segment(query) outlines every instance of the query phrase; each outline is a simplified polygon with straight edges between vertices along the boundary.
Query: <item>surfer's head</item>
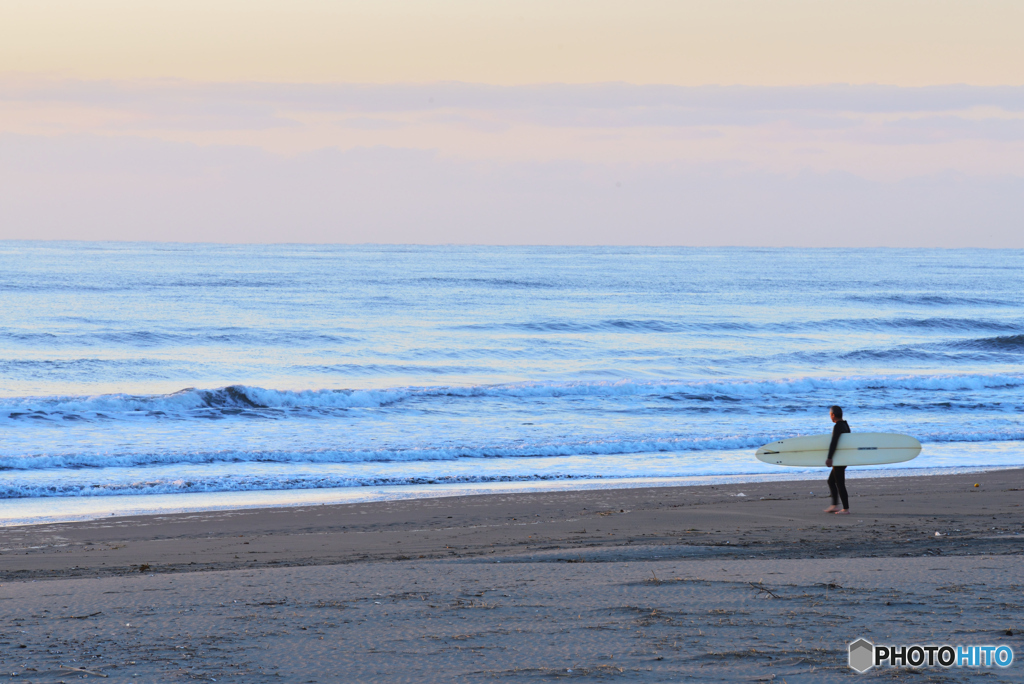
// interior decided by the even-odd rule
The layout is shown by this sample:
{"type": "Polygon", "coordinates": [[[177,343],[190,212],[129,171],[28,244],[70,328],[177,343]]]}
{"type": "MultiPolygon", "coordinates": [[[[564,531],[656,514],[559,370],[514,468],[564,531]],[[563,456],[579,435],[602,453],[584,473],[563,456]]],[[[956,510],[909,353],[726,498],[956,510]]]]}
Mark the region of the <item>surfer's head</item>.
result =
{"type": "Polygon", "coordinates": [[[830,406],[830,413],[834,421],[838,421],[843,419],[843,411],[841,407],[837,405],[830,406]]]}

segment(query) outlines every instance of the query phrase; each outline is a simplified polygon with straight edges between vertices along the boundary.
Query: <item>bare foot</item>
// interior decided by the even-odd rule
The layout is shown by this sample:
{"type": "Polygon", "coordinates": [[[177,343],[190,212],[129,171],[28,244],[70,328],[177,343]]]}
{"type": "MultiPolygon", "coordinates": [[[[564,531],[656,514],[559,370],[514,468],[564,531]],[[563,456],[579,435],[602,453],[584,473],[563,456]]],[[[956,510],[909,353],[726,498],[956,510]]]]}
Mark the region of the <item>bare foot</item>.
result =
{"type": "Polygon", "coordinates": [[[850,513],[849,509],[841,509],[843,510],[838,510],[833,514],[838,515],[849,515],[850,513]]]}
{"type": "Polygon", "coordinates": [[[838,506],[836,505],[832,505],[825,509],[823,509],[823,512],[830,513],[834,513],[839,511],[840,510],[838,506]]]}

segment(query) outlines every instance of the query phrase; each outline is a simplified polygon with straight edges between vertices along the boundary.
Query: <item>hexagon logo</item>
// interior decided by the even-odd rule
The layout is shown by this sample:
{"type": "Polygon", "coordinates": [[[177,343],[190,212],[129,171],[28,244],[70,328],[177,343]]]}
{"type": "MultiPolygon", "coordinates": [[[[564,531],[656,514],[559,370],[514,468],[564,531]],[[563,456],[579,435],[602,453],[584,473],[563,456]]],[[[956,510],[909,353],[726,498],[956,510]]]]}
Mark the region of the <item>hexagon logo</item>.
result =
{"type": "Polygon", "coordinates": [[[874,648],[873,644],[861,638],[848,645],[849,651],[849,666],[859,673],[864,673],[873,666],[874,654],[874,648]]]}

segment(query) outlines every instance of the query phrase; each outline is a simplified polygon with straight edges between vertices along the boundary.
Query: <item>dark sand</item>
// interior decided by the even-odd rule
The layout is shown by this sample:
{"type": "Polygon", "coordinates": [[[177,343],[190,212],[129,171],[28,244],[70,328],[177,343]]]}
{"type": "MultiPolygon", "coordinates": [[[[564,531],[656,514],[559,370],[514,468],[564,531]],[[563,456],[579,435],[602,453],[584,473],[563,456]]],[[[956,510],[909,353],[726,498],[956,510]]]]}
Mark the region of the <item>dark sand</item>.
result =
{"type": "Polygon", "coordinates": [[[1007,644],[1019,658],[1009,669],[872,670],[868,677],[914,681],[1024,681],[1024,509],[1024,469],[979,474],[851,480],[851,516],[825,515],[824,481],[500,495],[122,518],[0,529],[0,672],[12,681],[48,682],[96,677],[61,667],[77,667],[109,675],[109,681],[314,682],[484,680],[761,681],[822,682],[858,677],[846,665],[846,644],[862,636],[877,643],[1007,644]]]}

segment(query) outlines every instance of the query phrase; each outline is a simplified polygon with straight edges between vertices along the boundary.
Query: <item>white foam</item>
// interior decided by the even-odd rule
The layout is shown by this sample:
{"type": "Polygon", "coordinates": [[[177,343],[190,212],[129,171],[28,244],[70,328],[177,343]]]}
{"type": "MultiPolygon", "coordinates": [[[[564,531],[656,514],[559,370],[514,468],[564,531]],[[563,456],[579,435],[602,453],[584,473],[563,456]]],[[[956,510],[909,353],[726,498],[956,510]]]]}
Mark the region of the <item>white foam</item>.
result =
{"type": "Polygon", "coordinates": [[[382,407],[413,399],[460,398],[652,397],[675,395],[712,399],[717,395],[734,398],[758,398],[822,392],[847,392],[869,390],[948,391],[1024,387],[1024,374],[950,374],[946,375],[890,375],[788,378],[772,380],[741,379],[725,381],[638,382],[633,380],[574,382],[547,382],[465,386],[406,387],[379,389],[346,389],[282,390],[238,385],[215,389],[189,389],[166,395],[141,395],[113,394],[90,396],[11,397],[0,399],[0,410],[7,413],[38,412],[127,414],[178,413],[212,408],[335,409],[382,407]]]}

